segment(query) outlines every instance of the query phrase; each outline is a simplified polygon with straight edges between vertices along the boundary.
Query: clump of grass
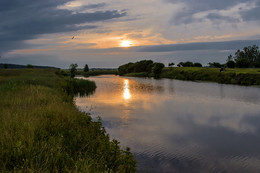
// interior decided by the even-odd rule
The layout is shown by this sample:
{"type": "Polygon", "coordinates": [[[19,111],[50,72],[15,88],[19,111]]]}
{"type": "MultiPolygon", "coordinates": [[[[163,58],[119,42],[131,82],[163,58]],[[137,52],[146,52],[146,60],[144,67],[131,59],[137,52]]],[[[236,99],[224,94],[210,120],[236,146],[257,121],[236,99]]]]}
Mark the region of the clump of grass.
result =
{"type": "Polygon", "coordinates": [[[54,70],[24,69],[26,70],[1,70],[0,73],[0,169],[1,172],[91,172],[136,172],[136,163],[129,149],[123,150],[120,146],[118,141],[114,140],[110,141],[109,136],[102,126],[101,121],[94,122],[89,115],[78,111],[73,103],[71,91],[79,90],[74,87],[86,86],[85,82],[72,80],[56,75],[54,70]],[[73,85],[72,89],[67,90],[65,85],[73,85]]]}
{"type": "Polygon", "coordinates": [[[95,82],[81,79],[70,78],[66,80],[66,85],[62,88],[69,94],[67,95],[78,94],[81,96],[85,96],[91,94],[95,91],[96,87],[96,86],[95,82]]]}

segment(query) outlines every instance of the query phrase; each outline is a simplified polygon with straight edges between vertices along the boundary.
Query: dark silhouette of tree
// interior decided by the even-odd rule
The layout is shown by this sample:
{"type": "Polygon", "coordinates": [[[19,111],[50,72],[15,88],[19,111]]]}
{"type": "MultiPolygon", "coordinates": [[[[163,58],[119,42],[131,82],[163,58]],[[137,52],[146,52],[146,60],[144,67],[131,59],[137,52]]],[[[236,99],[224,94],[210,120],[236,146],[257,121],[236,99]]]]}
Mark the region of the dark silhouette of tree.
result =
{"type": "Polygon", "coordinates": [[[27,68],[33,68],[35,67],[31,64],[27,64],[27,68]]]}
{"type": "Polygon", "coordinates": [[[250,60],[247,58],[240,58],[236,60],[236,64],[238,68],[249,68],[250,66],[250,60]]]}
{"type": "Polygon", "coordinates": [[[202,67],[202,64],[197,62],[195,64],[194,62],[194,67],[202,67]]]}
{"type": "Polygon", "coordinates": [[[152,71],[153,65],[153,61],[151,60],[144,60],[134,63],[130,62],[130,63],[119,66],[118,70],[118,74],[121,75],[123,75],[129,73],[133,73],[144,72],[151,73],[152,71]]]}
{"type": "Polygon", "coordinates": [[[88,64],[85,64],[84,71],[84,72],[88,72],[89,70],[88,64]]]}
{"type": "Polygon", "coordinates": [[[176,66],[181,67],[193,67],[194,66],[193,62],[187,61],[185,62],[181,62],[176,66]]]}
{"type": "Polygon", "coordinates": [[[4,68],[7,69],[8,68],[8,64],[4,64],[4,68]]]}
{"type": "Polygon", "coordinates": [[[227,59],[227,63],[229,61],[234,61],[234,59],[232,55],[229,55],[227,59]]]}
{"type": "Polygon", "coordinates": [[[153,66],[152,70],[154,75],[154,77],[158,78],[160,74],[162,71],[162,69],[166,66],[162,63],[154,63],[153,66]]]}
{"type": "Polygon", "coordinates": [[[70,74],[71,78],[74,78],[76,74],[78,65],[76,64],[71,64],[70,67],[69,71],[70,69],[70,74]]]}
{"type": "Polygon", "coordinates": [[[209,67],[216,68],[221,68],[222,66],[220,63],[216,62],[214,62],[210,63],[212,62],[208,63],[209,67]]]}
{"type": "Polygon", "coordinates": [[[168,67],[172,67],[176,64],[172,62],[168,64],[168,67]]]}
{"type": "Polygon", "coordinates": [[[134,72],[134,63],[130,62],[130,63],[119,66],[118,70],[118,74],[120,75],[124,75],[125,74],[134,72]]]}
{"type": "Polygon", "coordinates": [[[251,46],[248,46],[243,48],[243,50],[237,50],[235,54],[234,59],[236,63],[237,67],[243,68],[254,67],[259,67],[260,65],[260,54],[259,47],[255,45],[251,46]]]}
{"type": "Polygon", "coordinates": [[[229,60],[228,62],[227,60],[226,66],[229,68],[235,68],[236,64],[233,60],[229,60]]]}

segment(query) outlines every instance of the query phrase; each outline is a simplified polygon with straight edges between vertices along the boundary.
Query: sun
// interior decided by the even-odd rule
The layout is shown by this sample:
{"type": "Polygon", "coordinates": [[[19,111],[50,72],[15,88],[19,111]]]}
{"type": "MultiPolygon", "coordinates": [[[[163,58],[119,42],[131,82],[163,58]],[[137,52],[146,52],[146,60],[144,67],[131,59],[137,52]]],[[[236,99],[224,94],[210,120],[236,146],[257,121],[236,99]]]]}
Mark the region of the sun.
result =
{"type": "Polygon", "coordinates": [[[132,46],[132,42],[129,40],[123,40],[120,44],[121,47],[128,47],[132,46]]]}

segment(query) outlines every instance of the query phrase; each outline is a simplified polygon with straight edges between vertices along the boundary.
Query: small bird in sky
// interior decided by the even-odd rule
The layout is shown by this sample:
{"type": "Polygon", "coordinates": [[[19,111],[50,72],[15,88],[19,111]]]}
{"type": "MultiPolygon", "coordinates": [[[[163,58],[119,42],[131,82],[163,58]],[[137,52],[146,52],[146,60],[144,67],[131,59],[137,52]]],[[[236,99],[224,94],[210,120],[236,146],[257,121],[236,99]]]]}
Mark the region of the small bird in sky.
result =
{"type": "Polygon", "coordinates": [[[72,39],[76,38],[74,37],[73,35],[72,39]]]}

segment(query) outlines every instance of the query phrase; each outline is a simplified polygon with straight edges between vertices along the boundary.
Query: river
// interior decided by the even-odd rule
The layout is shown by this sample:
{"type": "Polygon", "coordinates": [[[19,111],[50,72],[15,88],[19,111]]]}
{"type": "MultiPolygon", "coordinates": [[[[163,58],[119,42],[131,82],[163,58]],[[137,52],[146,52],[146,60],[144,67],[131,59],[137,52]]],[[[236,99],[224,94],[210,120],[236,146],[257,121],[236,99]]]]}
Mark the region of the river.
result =
{"type": "Polygon", "coordinates": [[[93,95],[85,97],[76,97],[75,102],[80,110],[90,113],[93,118],[100,116],[104,126],[111,138],[118,139],[123,147],[130,147],[133,154],[138,162],[138,170],[141,172],[209,172],[260,172],[260,88],[218,84],[214,83],[182,81],[177,80],[163,79],[158,80],[147,78],[122,77],[110,75],[104,75],[87,78],[96,82],[97,88],[93,95]]]}

